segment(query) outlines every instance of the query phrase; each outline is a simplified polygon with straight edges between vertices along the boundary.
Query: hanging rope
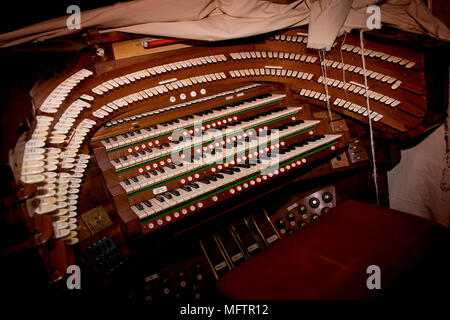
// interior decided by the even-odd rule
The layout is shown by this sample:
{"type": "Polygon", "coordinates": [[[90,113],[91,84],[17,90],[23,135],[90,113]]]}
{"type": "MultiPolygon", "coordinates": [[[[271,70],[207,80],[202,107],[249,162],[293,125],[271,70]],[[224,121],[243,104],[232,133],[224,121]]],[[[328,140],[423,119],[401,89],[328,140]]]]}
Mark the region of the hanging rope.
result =
{"type": "Polygon", "coordinates": [[[344,88],[343,86],[345,96],[347,101],[349,101],[348,96],[347,88],[346,83],[345,72],[344,65],[345,65],[343,57],[343,46],[344,46],[347,34],[347,32],[345,32],[343,41],[342,41],[340,49],[340,53],[342,68],[342,72],[343,76],[344,88]]]}
{"type": "Polygon", "coordinates": [[[330,108],[328,88],[328,81],[326,69],[326,66],[324,62],[325,60],[325,50],[323,49],[318,50],[318,51],[320,62],[322,72],[322,76],[324,79],[323,83],[324,83],[325,92],[326,96],[326,100],[327,108],[329,116],[329,122],[331,126],[332,131],[335,132],[334,123],[333,125],[332,119],[331,108],[330,108]]]}
{"type": "Polygon", "coordinates": [[[376,197],[377,205],[379,205],[379,196],[377,178],[377,170],[375,154],[375,148],[373,139],[373,135],[372,120],[369,99],[369,91],[367,83],[367,78],[365,60],[364,40],[363,37],[363,30],[360,30],[360,41],[361,53],[363,69],[364,83],[365,89],[366,105],[368,112],[369,128],[370,140],[370,144],[373,166],[373,181],[374,179],[376,197]]]}

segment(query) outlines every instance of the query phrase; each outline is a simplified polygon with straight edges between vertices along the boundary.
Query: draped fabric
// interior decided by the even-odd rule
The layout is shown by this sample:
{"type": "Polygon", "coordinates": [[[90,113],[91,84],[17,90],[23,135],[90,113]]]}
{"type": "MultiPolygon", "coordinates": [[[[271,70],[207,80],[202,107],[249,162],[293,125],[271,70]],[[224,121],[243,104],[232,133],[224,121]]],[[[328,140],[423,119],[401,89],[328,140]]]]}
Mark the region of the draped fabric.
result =
{"type": "Polygon", "coordinates": [[[329,49],[337,36],[342,32],[357,28],[365,28],[368,15],[366,11],[367,5],[380,4],[381,12],[381,22],[407,31],[426,34],[444,40],[450,40],[450,32],[446,26],[432,15],[421,0],[298,0],[289,4],[277,4],[261,0],[166,0],[162,1],[152,0],[137,0],[105,7],[81,12],[81,30],[68,29],[66,23],[69,16],[53,19],[0,35],[0,46],[10,46],[35,41],[39,41],[73,34],[91,28],[96,28],[103,32],[118,31],[148,35],[212,41],[240,38],[269,32],[281,29],[309,24],[311,33],[307,47],[319,49],[329,49]]]}
{"type": "MultiPolygon", "coordinates": [[[[442,125],[417,145],[401,152],[401,162],[388,173],[389,191],[390,206],[394,209],[431,219],[450,229],[450,145],[448,128],[450,124],[450,115],[442,125]]],[[[448,114],[450,114],[450,103],[448,109],[448,114]]]]}

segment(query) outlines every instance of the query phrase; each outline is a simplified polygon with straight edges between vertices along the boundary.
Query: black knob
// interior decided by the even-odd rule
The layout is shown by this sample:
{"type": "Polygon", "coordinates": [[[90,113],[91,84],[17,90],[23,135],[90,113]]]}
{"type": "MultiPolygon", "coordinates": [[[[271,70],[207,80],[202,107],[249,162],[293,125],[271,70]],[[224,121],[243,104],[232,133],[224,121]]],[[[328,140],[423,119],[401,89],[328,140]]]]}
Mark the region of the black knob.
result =
{"type": "Polygon", "coordinates": [[[201,297],[201,295],[199,291],[194,290],[192,294],[194,299],[197,300],[199,300],[201,297]]]}
{"type": "Polygon", "coordinates": [[[288,212],[285,217],[286,217],[286,220],[290,222],[295,220],[295,216],[294,213],[290,212],[288,212]]]}
{"type": "Polygon", "coordinates": [[[165,296],[169,296],[171,295],[171,291],[169,287],[167,286],[168,287],[163,287],[162,290],[162,295],[165,296]]]}
{"type": "Polygon", "coordinates": [[[275,224],[278,229],[282,229],[284,228],[286,223],[284,219],[282,218],[280,218],[276,220],[275,224]]]}
{"type": "Polygon", "coordinates": [[[302,220],[298,222],[298,227],[299,229],[303,227],[307,224],[306,221],[302,220]]]}
{"type": "Polygon", "coordinates": [[[319,207],[320,203],[320,200],[314,197],[309,200],[309,204],[312,208],[316,208],[319,207]]]}
{"type": "Polygon", "coordinates": [[[301,205],[297,208],[297,212],[300,214],[305,214],[307,211],[307,209],[305,205],[301,205]]]}
{"type": "Polygon", "coordinates": [[[176,299],[180,300],[181,298],[182,300],[183,296],[182,292],[179,291],[175,293],[175,295],[176,299]]]}
{"type": "Polygon", "coordinates": [[[326,192],[322,194],[322,198],[324,202],[325,201],[327,203],[331,202],[333,200],[333,196],[331,192],[326,192]]]}
{"type": "Polygon", "coordinates": [[[186,277],[186,272],[184,270],[180,270],[176,272],[176,276],[177,280],[184,280],[186,277]]]}
{"type": "Polygon", "coordinates": [[[321,214],[324,214],[328,212],[331,208],[329,207],[323,207],[321,210],[321,214]]]}
{"type": "Polygon", "coordinates": [[[199,281],[203,280],[203,272],[202,274],[203,269],[202,265],[200,263],[196,263],[191,266],[191,267],[193,278],[199,281]]]}
{"type": "Polygon", "coordinates": [[[163,296],[167,296],[171,295],[170,282],[169,278],[165,277],[166,278],[162,278],[161,283],[161,288],[162,294],[163,296]]]}
{"type": "Polygon", "coordinates": [[[192,272],[195,274],[202,272],[202,268],[203,270],[201,263],[194,263],[191,267],[192,272]]]}
{"type": "Polygon", "coordinates": [[[292,229],[288,229],[287,231],[287,235],[289,235],[295,231],[292,229]]]}
{"type": "Polygon", "coordinates": [[[310,217],[311,222],[312,221],[317,219],[318,217],[318,215],[314,214],[313,213],[310,217]]]}
{"type": "Polygon", "coordinates": [[[137,295],[135,291],[130,291],[128,295],[129,300],[132,301],[137,301],[137,295]]]}

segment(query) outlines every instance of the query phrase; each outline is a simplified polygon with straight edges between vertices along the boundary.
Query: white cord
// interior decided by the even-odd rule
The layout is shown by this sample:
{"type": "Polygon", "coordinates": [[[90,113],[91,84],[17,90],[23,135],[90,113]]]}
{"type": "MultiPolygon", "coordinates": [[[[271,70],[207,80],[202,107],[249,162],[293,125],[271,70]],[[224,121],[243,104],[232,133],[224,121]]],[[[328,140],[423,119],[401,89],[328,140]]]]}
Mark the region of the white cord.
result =
{"type": "Polygon", "coordinates": [[[322,73],[323,78],[324,76],[324,81],[323,81],[325,89],[326,97],[327,108],[329,116],[329,121],[332,131],[335,132],[331,111],[329,100],[328,85],[328,80],[326,70],[326,66],[323,62],[325,59],[325,53],[324,49],[323,49],[318,50],[318,51],[322,73]]]}
{"type": "Polygon", "coordinates": [[[347,34],[347,32],[345,32],[343,41],[342,41],[340,49],[340,53],[342,68],[343,79],[344,85],[343,90],[344,88],[344,93],[346,97],[346,100],[349,101],[348,96],[347,88],[346,83],[345,72],[343,54],[343,46],[345,43],[346,38],[347,34]]]}
{"type": "Polygon", "coordinates": [[[368,111],[369,128],[370,138],[370,144],[372,157],[373,167],[373,176],[375,188],[376,197],[377,205],[379,205],[379,196],[377,178],[377,170],[375,152],[375,148],[373,138],[373,133],[371,113],[369,101],[369,94],[368,90],[366,70],[365,61],[364,47],[363,30],[360,30],[360,39],[361,53],[363,69],[364,82],[365,88],[366,104],[368,111]]]}

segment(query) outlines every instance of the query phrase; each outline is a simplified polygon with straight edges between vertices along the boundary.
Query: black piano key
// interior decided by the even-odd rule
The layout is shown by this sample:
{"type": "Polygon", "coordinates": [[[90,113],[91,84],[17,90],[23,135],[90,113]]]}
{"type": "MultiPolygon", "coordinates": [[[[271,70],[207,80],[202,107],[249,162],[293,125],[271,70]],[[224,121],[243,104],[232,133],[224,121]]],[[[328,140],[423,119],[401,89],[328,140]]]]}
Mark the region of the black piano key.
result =
{"type": "Polygon", "coordinates": [[[175,190],[171,190],[173,191],[168,191],[171,193],[176,196],[179,196],[180,195],[179,191],[175,190]]]}
{"type": "Polygon", "coordinates": [[[163,196],[168,199],[169,199],[169,200],[173,198],[171,194],[166,192],[167,193],[163,193],[162,196],[163,196]]]}
{"type": "Polygon", "coordinates": [[[164,196],[163,198],[161,195],[157,195],[156,197],[155,195],[155,199],[156,199],[160,202],[165,202],[164,196]]]}
{"type": "Polygon", "coordinates": [[[158,167],[155,169],[161,173],[165,173],[165,170],[163,168],[159,167],[158,167]]]}
{"type": "Polygon", "coordinates": [[[150,201],[146,200],[143,202],[147,207],[152,207],[152,205],[150,201]]]}

